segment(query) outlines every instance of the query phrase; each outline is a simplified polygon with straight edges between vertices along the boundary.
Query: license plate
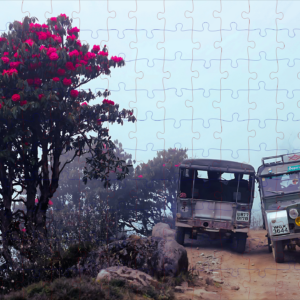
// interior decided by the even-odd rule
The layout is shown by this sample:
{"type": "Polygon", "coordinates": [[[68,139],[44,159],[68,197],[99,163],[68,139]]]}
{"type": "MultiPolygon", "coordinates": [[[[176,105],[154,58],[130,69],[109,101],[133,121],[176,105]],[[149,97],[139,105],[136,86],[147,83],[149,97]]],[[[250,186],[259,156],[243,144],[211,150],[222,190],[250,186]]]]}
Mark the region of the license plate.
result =
{"type": "Polygon", "coordinates": [[[281,224],[279,225],[271,224],[272,230],[273,235],[278,235],[282,234],[289,233],[289,229],[287,224],[281,224]]]}
{"type": "Polygon", "coordinates": [[[249,222],[249,212],[237,211],[236,214],[236,221],[245,222],[249,222]]]}

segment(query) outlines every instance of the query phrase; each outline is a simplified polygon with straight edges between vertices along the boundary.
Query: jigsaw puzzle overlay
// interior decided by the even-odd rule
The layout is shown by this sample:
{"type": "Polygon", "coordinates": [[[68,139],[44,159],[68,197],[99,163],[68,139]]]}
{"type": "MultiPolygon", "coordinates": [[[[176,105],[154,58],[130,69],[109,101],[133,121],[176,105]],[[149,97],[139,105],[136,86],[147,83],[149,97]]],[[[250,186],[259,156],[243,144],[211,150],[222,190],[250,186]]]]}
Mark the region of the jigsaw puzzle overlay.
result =
{"type": "MultiPolygon", "coordinates": [[[[252,165],[256,170],[261,164],[261,157],[300,152],[300,102],[299,74],[300,70],[300,26],[298,20],[300,2],[296,1],[137,1],[26,1],[2,1],[0,30],[7,33],[10,20],[22,20],[26,15],[38,17],[40,23],[45,23],[47,18],[63,13],[73,18],[73,25],[80,29],[79,39],[91,45],[107,46],[109,52],[122,57],[126,63],[125,67],[113,69],[111,77],[103,76],[83,88],[102,92],[107,89],[111,91],[111,99],[125,109],[134,109],[137,123],[124,122],[124,126],[108,125],[110,135],[121,142],[125,151],[131,154],[137,164],[153,159],[157,151],[173,148],[188,148],[188,158],[203,158],[229,160],[252,165]]],[[[299,255],[292,255],[286,264],[278,266],[266,248],[266,232],[250,233],[248,251],[237,258],[224,246],[208,240],[190,240],[188,254],[191,262],[199,272],[219,276],[224,283],[215,299],[297,299],[298,281],[291,279],[299,277],[299,255]],[[225,286],[230,283],[238,288],[231,290],[225,286]]],[[[252,228],[261,225],[261,213],[259,193],[256,186],[253,210],[252,228]]],[[[84,187],[78,176],[78,191],[84,187]]],[[[90,103],[100,103],[101,99],[90,103]]]]}

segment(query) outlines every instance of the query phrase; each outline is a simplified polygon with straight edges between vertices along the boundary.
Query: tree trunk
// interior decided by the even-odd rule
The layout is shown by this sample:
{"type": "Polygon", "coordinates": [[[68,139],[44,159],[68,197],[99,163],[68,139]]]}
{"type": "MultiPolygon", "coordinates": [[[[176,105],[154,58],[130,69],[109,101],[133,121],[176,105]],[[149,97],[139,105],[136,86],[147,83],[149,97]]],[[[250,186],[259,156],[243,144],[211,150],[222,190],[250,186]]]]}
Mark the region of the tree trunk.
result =
{"type": "Polygon", "coordinates": [[[13,268],[13,261],[11,252],[9,248],[11,238],[10,235],[10,227],[12,220],[12,212],[8,209],[4,209],[6,210],[1,210],[1,223],[2,239],[2,243],[3,247],[2,254],[5,260],[6,264],[6,269],[13,268]]]}

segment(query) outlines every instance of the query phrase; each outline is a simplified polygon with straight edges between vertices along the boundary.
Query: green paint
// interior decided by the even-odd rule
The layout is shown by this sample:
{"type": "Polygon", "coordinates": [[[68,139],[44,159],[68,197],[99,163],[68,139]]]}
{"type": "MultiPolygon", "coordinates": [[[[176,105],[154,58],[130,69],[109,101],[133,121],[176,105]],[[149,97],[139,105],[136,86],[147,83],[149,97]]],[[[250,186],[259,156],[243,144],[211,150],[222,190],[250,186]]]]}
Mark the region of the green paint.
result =
{"type": "Polygon", "coordinates": [[[297,166],[289,166],[288,168],[288,172],[296,171],[300,170],[300,165],[295,165],[297,166]]]}

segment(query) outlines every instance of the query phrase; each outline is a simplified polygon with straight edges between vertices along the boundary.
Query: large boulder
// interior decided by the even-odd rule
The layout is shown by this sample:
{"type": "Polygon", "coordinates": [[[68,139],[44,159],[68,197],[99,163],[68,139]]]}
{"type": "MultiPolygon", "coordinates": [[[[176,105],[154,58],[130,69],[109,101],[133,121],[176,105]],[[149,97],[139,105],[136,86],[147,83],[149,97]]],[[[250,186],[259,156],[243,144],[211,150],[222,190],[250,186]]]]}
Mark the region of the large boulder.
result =
{"type": "Polygon", "coordinates": [[[115,267],[110,267],[106,269],[101,270],[99,274],[97,275],[96,282],[99,281],[104,280],[109,281],[113,279],[117,279],[126,281],[127,283],[132,284],[138,286],[142,286],[146,287],[150,285],[151,285],[156,288],[158,284],[159,283],[155,280],[149,275],[143,272],[136,270],[123,266],[113,266],[115,267]]]}
{"type": "Polygon", "coordinates": [[[170,227],[168,224],[160,222],[153,227],[152,232],[152,236],[157,237],[161,237],[165,239],[175,239],[175,230],[170,229],[170,227]]]}
{"type": "Polygon", "coordinates": [[[142,238],[137,236],[133,236],[125,240],[112,242],[105,247],[100,247],[90,252],[86,257],[82,259],[76,267],[81,273],[95,277],[97,276],[100,270],[115,266],[124,266],[138,270],[159,278],[163,276],[176,276],[182,272],[186,272],[188,268],[188,259],[186,249],[180,245],[173,239],[166,239],[157,236],[153,236],[146,238],[142,238]]]}

